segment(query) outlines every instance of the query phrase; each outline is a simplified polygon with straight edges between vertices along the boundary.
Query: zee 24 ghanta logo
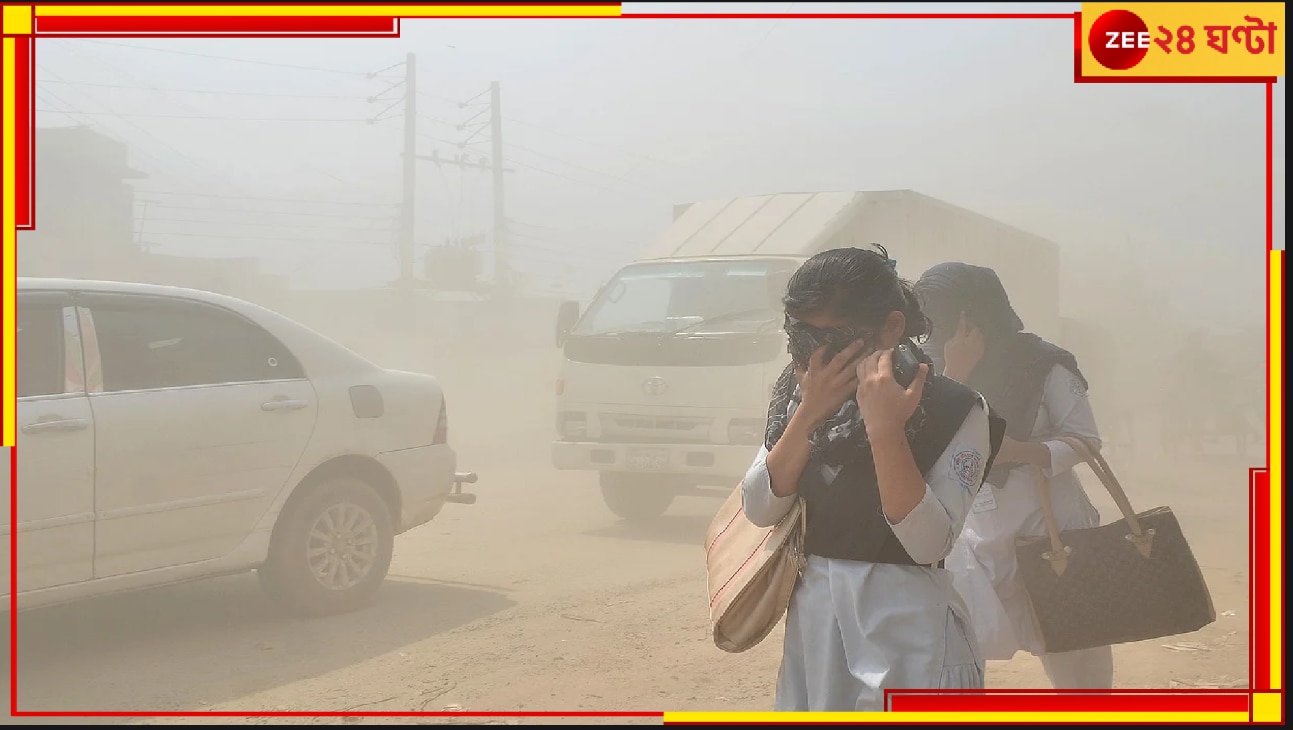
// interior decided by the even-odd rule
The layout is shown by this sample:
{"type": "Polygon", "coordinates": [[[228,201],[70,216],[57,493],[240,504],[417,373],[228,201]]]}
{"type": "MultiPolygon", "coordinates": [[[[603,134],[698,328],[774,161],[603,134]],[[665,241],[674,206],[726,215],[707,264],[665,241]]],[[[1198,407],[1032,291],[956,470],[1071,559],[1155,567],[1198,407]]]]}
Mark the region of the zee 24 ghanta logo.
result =
{"type": "Polygon", "coordinates": [[[1198,28],[1190,24],[1172,26],[1160,24],[1152,31],[1140,16],[1128,10],[1116,9],[1101,14],[1090,27],[1087,42],[1092,57],[1105,68],[1116,71],[1126,71],[1141,63],[1152,50],[1157,49],[1165,55],[1190,56],[1197,53],[1215,53],[1224,56],[1236,53],[1254,54],[1275,54],[1276,24],[1251,15],[1242,15],[1243,24],[1225,25],[1204,25],[1198,28]]]}

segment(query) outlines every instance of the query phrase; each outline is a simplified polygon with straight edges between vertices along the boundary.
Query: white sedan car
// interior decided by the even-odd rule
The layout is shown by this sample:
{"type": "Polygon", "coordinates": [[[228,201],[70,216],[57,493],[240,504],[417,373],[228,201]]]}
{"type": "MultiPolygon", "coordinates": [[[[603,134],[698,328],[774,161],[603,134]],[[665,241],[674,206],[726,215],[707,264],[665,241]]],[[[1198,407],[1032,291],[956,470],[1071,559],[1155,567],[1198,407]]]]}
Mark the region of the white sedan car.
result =
{"type": "Polygon", "coordinates": [[[17,514],[2,500],[3,607],[9,607],[10,529],[16,526],[19,610],[111,593],[255,569],[267,593],[305,616],[351,611],[367,601],[384,580],[392,557],[394,536],[433,519],[447,502],[475,502],[460,486],[475,481],[475,474],[456,472],[456,457],[447,442],[447,416],[441,387],[430,375],[385,370],[297,322],[248,302],[205,292],[143,284],[19,278],[17,292],[17,514]]]}

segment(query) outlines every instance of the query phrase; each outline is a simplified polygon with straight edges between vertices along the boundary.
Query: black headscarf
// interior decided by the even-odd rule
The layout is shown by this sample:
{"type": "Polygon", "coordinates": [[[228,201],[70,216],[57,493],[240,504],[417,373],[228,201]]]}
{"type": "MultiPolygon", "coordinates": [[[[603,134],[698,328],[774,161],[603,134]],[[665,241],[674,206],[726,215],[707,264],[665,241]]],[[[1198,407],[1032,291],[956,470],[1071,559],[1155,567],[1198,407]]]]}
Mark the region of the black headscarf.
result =
{"type": "MultiPolygon", "coordinates": [[[[923,310],[933,323],[933,331],[925,346],[939,373],[944,368],[943,347],[956,333],[961,312],[983,332],[986,353],[972,372],[966,385],[978,391],[1007,422],[1006,434],[1018,441],[1030,441],[1037,414],[1043,399],[1046,380],[1055,365],[1062,365],[1081,381],[1084,389],[1088,384],[1071,353],[1024,330],[1024,324],[1013,308],[997,274],[988,268],[956,262],[939,264],[924,273],[915,286],[923,310]]],[[[1000,486],[1004,479],[1004,470],[994,470],[987,480],[1000,486]]]]}

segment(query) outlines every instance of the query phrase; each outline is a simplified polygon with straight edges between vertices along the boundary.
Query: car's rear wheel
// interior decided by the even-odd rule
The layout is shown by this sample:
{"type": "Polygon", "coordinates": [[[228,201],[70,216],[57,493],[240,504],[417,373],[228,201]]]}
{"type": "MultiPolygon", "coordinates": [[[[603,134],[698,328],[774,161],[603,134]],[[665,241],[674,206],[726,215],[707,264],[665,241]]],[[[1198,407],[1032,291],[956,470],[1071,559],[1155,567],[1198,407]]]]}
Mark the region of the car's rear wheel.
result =
{"type": "Polygon", "coordinates": [[[658,518],[666,512],[674,500],[678,490],[677,480],[665,475],[634,474],[613,472],[601,472],[600,485],[605,504],[617,516],[627,521],[640,522],[658,518]]]}
{"type": "Polygon", "coordinates": [[[350,477],[338,477],[314,488],[282,514],[272,542],[269,558],[257,572],[266,593],[296,613],[311,616],[331,615],[356,610],[369,601],[385,578],[392,558],[394,534],[389,510],[379,494],[368,484],[350,477]]]}

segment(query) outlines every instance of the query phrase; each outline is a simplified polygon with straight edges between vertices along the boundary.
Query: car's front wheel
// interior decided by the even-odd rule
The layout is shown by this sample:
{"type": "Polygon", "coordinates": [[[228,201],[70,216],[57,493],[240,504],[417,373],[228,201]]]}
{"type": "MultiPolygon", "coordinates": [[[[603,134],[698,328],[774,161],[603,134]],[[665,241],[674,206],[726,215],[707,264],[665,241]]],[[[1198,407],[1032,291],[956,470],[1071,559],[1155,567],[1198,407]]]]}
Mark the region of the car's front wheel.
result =
{"type": "Polygon", "coordinates": [[[312,616],[323,616],[353,611],[368,602],[384,580],[392,558],[394,533],[388,508],[378,493],[368,484],[354,478],[340,477],[318,486],[292,505],[282,514],[272,542],[268,560],[258,571],[261,584],[269,595],[297,613],[312,616]]]}

